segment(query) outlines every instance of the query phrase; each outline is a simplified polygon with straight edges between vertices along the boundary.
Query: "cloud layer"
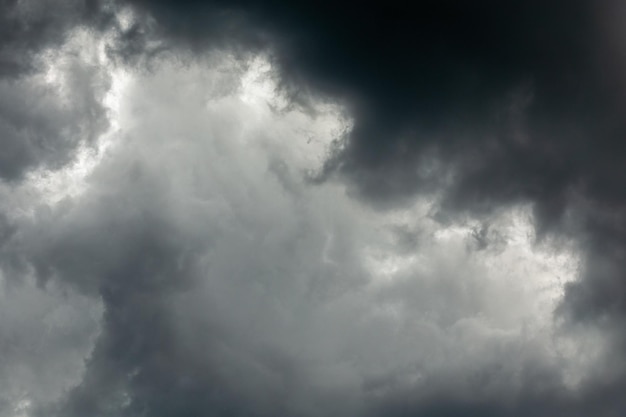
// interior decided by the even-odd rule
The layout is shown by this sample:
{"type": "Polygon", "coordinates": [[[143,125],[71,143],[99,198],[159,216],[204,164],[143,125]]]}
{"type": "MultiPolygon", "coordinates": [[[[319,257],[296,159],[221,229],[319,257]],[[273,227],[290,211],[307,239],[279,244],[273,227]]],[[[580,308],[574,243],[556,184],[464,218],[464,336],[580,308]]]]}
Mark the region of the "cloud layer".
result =
{"type": "Polygon", "coordinates": [[[609,88],[610,62],[620,56],[618,6],[593,7],[585,2],[513,2],[508,8],[489,1],[472,6],[424,4],[419,14],[401,4],[375,8],[343,4],[284,5],[280,2],[59,2],[48,8],[22,1],[3,4],[3,18],[15,31],[1,36],[0,121],[0,300],[0,416],[351,416],[621,416],[624,379],[623,231],[619,105],[622,87],[609,88]]]}

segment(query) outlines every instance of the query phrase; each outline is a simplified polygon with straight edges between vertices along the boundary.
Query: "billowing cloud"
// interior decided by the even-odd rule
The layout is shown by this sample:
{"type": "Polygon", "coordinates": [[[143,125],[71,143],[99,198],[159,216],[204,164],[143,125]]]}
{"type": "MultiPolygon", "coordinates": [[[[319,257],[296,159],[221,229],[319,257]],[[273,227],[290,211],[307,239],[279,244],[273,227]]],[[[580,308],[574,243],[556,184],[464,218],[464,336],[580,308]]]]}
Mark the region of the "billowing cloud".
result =
{"type": "Polygon", "coordinates": [[[3,152],[0,156],[0,350],[0,416],[312,416],[613,416],[625,408],[620,392],[625,383],[622,267],[624,242],[618,134],[620,89],[611,96],[598,76],[609,58],[620,55],[613,26],[601,30],[597,22],[608,22],[606,10],[576,1],[565,6],[532,2],[441,7],[427,1],[419,14],[390,5],[377,9],[336,4],[289,6],[274,2],[134,2],[82,2],[68,18],[54,11],[24,2],[8,4],[5,18],[34,40],[27,45],[7,34],[3,51],[24,50],[29,55],[0,79],[3,152]]]}
{"type": "Polygon", "coordinates": [[[33,1],[5,1],[0,7],[0,144],[0,178],[7,180],[17,180],[35,169],[57,169],[69,162],[79,146],[92,144],[96,138],[106,130],[107,118],[101,102],[108,83],[103,57],[103,41],[95,36],[103,22],[109,15],[98,2],[67,1],[55,1],[44,3],[33,1]]]}
{"type": "MultiPolygon", "coordinates": [[[[588,265],[611,263],[610,269],[620,271],[624,242],[622,210],[624,199],[622,176],[624,123],[621,112],[625,97],[623,81],[624,47],[621,25],[625,13],[619,2],[561,1],[466,2],[423,2],[417,7],[401,2],[365,5],[348,2],[301,2],[297,5],[280,2],[173,2],[165,0],[155,2],[131,1],[153,23],[140,33],[158,35],[172,48],[196,50],[221,44],[237,49],[270,50],[284,88],[294,100],[305,103],[311,91],[344,103],[355,124],[327,160],[318,179],[340,178],[349,182],[352,193],[382,209],[410,203],[412,196],[428,190],[446,188],[445,205],[450,216],[466,210],[482,216],[502,206],[529,203],[534,206],[536,225],[542,233],[572,234],[587,245],[588,265]]],[[[583,308],[593,320],[602,316],[601,309],[592,308],[597,298],[621,321],[623,303],[614,295],[623,293],[621,273],[616,272],[596,287],[591,268],[582,287],[572,287],[567,303],[580,313],[583,308]],[[605,290],[607,285],[620,291],[605,290]]]]}

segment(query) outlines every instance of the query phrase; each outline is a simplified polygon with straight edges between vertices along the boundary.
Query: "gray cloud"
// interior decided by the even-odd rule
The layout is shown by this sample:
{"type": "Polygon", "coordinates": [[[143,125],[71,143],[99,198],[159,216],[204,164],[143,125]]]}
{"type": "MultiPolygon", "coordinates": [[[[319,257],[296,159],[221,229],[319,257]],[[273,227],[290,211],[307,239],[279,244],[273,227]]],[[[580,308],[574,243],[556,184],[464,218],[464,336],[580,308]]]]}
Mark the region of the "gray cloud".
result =
{"type": "Polygon", "coordinates": [[[0,415],[20,415],[20,409],[27,410],[32,406],[55,401],[74,385],[80,382],[84,366],[82,360],[89,354],[98,331],[101,312],[101,304],[78,294],[69,287],[51,286],[45,290],[37,287],[32,279],[20,283],[10,282],[3,276],[0,282],[1,288],[0,350],[2,357],[0,364],[0,415]]]}
{"type": "Polygon", "coordinates": [[[6,3],[3,17],[15,31],[3,33],[0,112],[1,178],[0,264],[5,291],[0,339],[9,361],[1,363],[0,415],[14,416],[347,415],[613,416],[625,408],[619,394],[624,382],[623,232],[619,105],[622,90],[612,94],[600,75],[621,47],[612,31],[597,28],[608,17],[581,0],[564,5],[514,2],[507,8],[488,1],[472,7],[455,4],[445,9],[428,1],[418,17],[403,7],[359,8],[346,4],[284,5],[279,2],[130,2],[60,3],[49,10],[28,2],[6,3]]]}
{"type": "MultiPolygon", "coordinates": [[[[86,360],[82,380],[54,401],[39,401],[33,393],[29,415],[97,416],[252,415],[348,415],[481,412],[497,415],[521,415],[528,409],[541,416],[559,411],[558,404],[575,386],[586,387],[588,368],[601,359],[566,348],[583,343],[579,333],[559,328],[551,316],[560,287],[553,274],[573,278],[574,255],[545,246],[533,248],[529,209],[503,210],[489,225],[507,244],[475,246],[476,220],[468,218],[465,223],[443,223],[434,216],[438,196],[422,195],[410,208],[382,214],[350,198],[340,184],[310,184],[306,173],[322,165],[333,134],[344,133],[346,123],[338,108],[318,103],[315,114],[285,107],[272,82],[275,72],[261,59],[243,63],[227,53],[217,52],[186,62],[162,58],[155,72],[129,75],[112,121],[118,128],[88,176],[68,179],[85,183],[75,194],[62,185],[49,191],[57,194],[51,203],[36,195],[23,204],[38,207],[30,216],[9,211],[13,232],[7,235],[4,259],[14,266],[5,268],[16,282],[27,271],[35,271],[42,288],[62,284],[102,303],[101,331],[86,360]]],[[[601,334],[593,342],[603,344],[601,334]]]]}
{"type": "MultiPolygon", "coordinates": [[[[285,88],[297,99],[305,99],[311,90],[345,102],[354,118],[354,127],[327,163],[321,180],[337,177],[349,181],[355,194],[383,209],[408,202],[413,194],[447,186],[446,207],[449,215],[469,210],[480,216],[506,204],[534,203],[538,229],[543,233],[579,233],[578,240],[591,242],[589,265],[594,264],[595,245],[608,241],[623,247],[623,237],[613,238],[616,219],[601,225],[598,218],[619,216],[624,199],[621,176],[624,92],[621,73],[624,51],[621,28],[624,12],[618,2],[516,1],[506,5],[491,1],[468,4],[453,2],[442,5],[429,1],[416,8],[397,2],[367,6],[345,2],[305,2],[296,6],[282,2],[187,2],[180,4],[166,0],[155,2],[132,1],[157,22],[161,35],[178,47],[191,48],[221,44],[271,49],[285,88]],[[576,211],[580,224],[565,232],[568,214],[576,211]],[[428,167],[431,154],[440,159],[438,168],[428,167]]],[[[592,271],[584,292],[595,298],[592,271]]],[[[612,285],[621,287],[622,276],[616,276],[612,285]]]]}
{"type": "Polygon", "coordinates": [[[107,119],[101,101],[107,86],[106,74],[97,61],[98,45],[86,43],[86,32],[98,29],[98,19],[104,19],[103,15],[96,11],[102,7],[98,3],[88,4],[78,1],[59,1],[43,3],[28,1],[5,1],[0,7],[0,90],[1,94],[0,107],[0,177],[6,180],[20,180],[26,172],[39,168],[56,169],[69,161],[80,144],[90,144],[106,129],[107,119]],[[83,37],[77,40],[66,42],[71,37],[83,37]]]}

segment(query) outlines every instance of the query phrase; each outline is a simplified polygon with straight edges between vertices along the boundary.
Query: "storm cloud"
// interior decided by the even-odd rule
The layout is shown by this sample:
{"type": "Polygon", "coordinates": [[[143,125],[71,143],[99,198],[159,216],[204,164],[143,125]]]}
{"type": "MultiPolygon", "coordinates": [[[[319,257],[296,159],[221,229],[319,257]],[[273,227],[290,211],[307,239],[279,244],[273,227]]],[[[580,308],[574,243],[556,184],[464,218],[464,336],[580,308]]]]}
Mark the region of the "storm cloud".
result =
{"type": "Polygon", "coordinates": [[[626,10],[616,2],[556,1],[383,3],[240,1],[133,1],[3,2],[0,24],[0,209],[0,416],[118,417],[221,416],[622,416],[626,378],[624,181],[623,58],[622,24],[626,10]]]}

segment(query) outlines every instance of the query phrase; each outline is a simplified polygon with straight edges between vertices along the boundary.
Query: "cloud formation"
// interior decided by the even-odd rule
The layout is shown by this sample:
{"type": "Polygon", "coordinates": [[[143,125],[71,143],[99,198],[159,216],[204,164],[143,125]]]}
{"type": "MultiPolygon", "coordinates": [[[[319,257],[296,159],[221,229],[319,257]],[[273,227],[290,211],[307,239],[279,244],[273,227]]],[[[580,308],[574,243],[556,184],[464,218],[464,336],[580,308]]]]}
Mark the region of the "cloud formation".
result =
{"type": "Polygon", "coordinates": [[[278,2],[59,2],[49,9],[30,2],[6,2],[2,17],[16,32],[3,34],[0,112],[0,275],[2,285],[0,314],[0,416],[329,416],[621,416],[626,372],[624,365],[623,230],[619,103],[623,94],[612,65],[620,55],[618,5],[595,6],[587,2],[481,2],[473,4],[423,2],[420,10],[392,3],[377,7],[323,3],[294,5],[278,2]]]}
{"type": "Polygon", "coordinates": [[[55,1],[44,4],[34,1],[4,1],[0,7],[0,92],[0,145],[3,151],[0,155],[0,178],[7,180],[17,180],[37,168],[56,169],[69,162],[78,146],[92,144],[98,136],[106,130],[106,116],[102,101],[108,83],[107,74],[101,54],[99,40],[93,35],[98,31],[99,21],[106,19],[107,14],[102,11],[97,3],[86,3],[79,1],[55,1]]]}

